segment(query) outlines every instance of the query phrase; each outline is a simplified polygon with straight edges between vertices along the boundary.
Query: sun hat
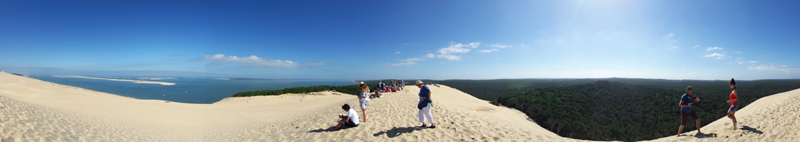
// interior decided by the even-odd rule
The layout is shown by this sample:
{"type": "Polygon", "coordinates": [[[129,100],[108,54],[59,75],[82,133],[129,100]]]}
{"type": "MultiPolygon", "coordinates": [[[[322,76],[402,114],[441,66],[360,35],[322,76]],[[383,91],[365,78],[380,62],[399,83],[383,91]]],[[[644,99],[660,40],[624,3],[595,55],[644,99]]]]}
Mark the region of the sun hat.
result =
{"type": "Polygon", "coordinates": [[[359,84],[366,84],[364,82],[360,82],[359,84]]]}
{"type": "Polygon", "coordinates": [[[415,84],[415,85],[419,85],[424,83],[420,80],[417,80],[415,84]]]}

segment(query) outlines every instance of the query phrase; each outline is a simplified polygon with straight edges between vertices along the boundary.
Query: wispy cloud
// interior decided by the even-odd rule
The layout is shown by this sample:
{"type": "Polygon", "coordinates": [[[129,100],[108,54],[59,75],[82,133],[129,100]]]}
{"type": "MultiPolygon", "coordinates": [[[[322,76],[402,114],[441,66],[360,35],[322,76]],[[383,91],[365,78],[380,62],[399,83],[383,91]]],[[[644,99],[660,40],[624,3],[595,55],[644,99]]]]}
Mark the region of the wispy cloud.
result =
{"type": "Polygon", "coordinates": [[[675,34],[668,34],[669,37],[671,37],[675,36],[675,34]]]}
{"type": "Polygon", "coordinates": [[[492,52],[499,50],[497,49],[488,49],[486,50],[480,50],[479,52],[489,53],[492,52]]]}
{"type": "Polygon", "coordinates": [[[399,51],[395,52],[393,53],[395,54],[401,54],[401,52],[399,51]]]}
{"type": "Polygon", "coordinates": [[[761,65],[757,66],[754,66],[748,67],[748,69],[753,70],[772,71],[778,71],[782,72],[786,74],[800,74],[800,68],[795,68],[789,67],[786,65],[774,66],[776,65],[761,65]]]}
{"type": "MultiPolygon", "coordinates": [[[[463,44],[459,43],[457,44],[453,43],[452,42],[450,46],[443,48],[440,49],[436,52],[440,54],[435,56],[438,58],[444,58],[450,60],[461,60],[461,56],[454,55],[452,54],[459,53],[461,54],[470,52],[472,47],[473,48],[477,48],[480,44],[479,42],[473,42],[468,44],[463,44]]],[[[429,57],[432,54],[428,54],[429,57]]]]}
{"type": "MultiPolygon", "coordinates": [[[[751,64],[759,62],[757,61],[741,61],[737,60],[736,62],[735,60],[735,63],[739,64],[743,64],[747,63],[751,64]]],[[[734,62],[730,62],[733,63],[734,63],[734,62]]]]}
{"type": "Polygon", "coordinates": [[[703,56],[706,57],[713,57],[711,58],[715,57],[717,59],[721,59],[727,57],[723,54],[715,53],[711,54],[710,54],[703,56]]]}
{"type": "Polygon", "coordinates": [[[504,45],[498,44],[495,44],[491,45],[491,47],[500,48],[513,47],[513,45],[504,45]]]}
{"type": "Polygon", "coordinates": [[[270,59],[262,58],[252,55],[248,57],[226,56],[223,54],[217,54],[213,55],[206,55],[194,60],[202,60],[211,61],[217,63],[238,63],[247,64],[252,66],[263,67],[287,67],[292,68],[299,67],[314,66],[327,65],[327,62],[319,62],[301,63],[288,60],[274,60],[270,59]]]}
{"type": "Polygon", "coordinates": [[[409,66],[414,65],[418,65],[420,64],[416,62],[419,61],[425,60],[425,58],[409,58],[407,59],[400,59],[401,63],[385,63],[382,65],[387,66],[404,66],[402,65],[409,66]]]}
{"type": "Polygon", "coordinates": [[[182,56],[182,54],[178,53],[172,53],[167,56],[179,57],[177,56],[182,56]]]}
{"type": "Polygon", "coordinates": [[[725,48],[717,47],[709,47],[705,50],[707,51],[720,50],[724,49],[725,48]]]}
{"type": "Polygon", "coordinates": [[[699,45],[695,45],[695,46],[692,47],[694,48],[701,47],[699,45]]]}

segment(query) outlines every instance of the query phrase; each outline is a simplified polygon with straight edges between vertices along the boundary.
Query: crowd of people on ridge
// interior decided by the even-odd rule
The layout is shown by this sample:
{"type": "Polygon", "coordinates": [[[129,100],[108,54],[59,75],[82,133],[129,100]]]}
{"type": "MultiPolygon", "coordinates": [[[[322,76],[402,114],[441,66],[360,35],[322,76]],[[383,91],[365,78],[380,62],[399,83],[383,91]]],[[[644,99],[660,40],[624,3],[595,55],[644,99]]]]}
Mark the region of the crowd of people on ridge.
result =
{"type": "MultiPolygon", "coordinates": [[[[383,81],[379,81],[374,94],[370,94],[370,88],[363,82],[359,83],[360,94],[358,95],[359,103],[359,107],[361,108],[362,112],[363,121],[359,119],[356,111],[351,108],[349,104],[344,104],[341,108],[348,114],[344,115],[339,115],[339,119],[337,126],[333,129],[338,130],[343,126],[352,127],[357,127],[362,122],[367,123],[367,117],[366,110],[369,108],[370,98],[378,98],[382,97],[381,92],[395,92],[403,90],[405,84],[404,80],[399,81],[391,80],[389,85],[384,84],[383,81]]],[[[433,121],[433,117],[431,111],[431,107],[433,107],[433,103],[431,97],[432,93],[426,84],[420,80],[416,80],[415,85],[420,88],[419,96],[420,100],[417,105],[419,118],[419,121],[422,123],[421,128],[436,128],[433,121]],[[425,119],[427,119],[431,126],[427,126],[425,119]]]]}

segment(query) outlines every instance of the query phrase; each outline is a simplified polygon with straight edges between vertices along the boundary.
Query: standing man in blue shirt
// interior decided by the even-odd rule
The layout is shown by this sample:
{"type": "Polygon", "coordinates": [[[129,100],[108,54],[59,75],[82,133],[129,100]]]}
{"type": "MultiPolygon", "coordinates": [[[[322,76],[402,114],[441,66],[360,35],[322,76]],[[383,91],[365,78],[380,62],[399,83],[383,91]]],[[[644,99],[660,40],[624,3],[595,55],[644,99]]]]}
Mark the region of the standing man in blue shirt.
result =
{"type": "Polygon", "coordinates": [[[680,136],[681,132],[686,124],[688,117],[692,117],[695,122],[698,132],[698,133],[702,133],[700,130],[700,121],[696,114],[693,110],[693,105],[694,101],[699,101],[699,97],[695,95],[692,94],[692,87],[688,86],[686,90],[688,92],[682,96],[679,104],[681,115],[681,123],[677,136],[678,137],[680,136]]]}
{"type": "Polygon", "coordinates": [[[426,86],[424,84],[421,80],[417,80],[415,84],[416,84],[416,86],[420,88],[420,91],[418,95],[420,98],[420,100],[418,104],[418,108],[420,109],[418,113],[419,115],[419,119],[422,124],[421,128],[422,127],[425,128],[426,126],[424,117],[425,118],[427,118],[431,125],[431,126],[426,128],[435,128],[435,125],[434,125],[432,116],[431,111],[432,104],[431,95],[432,94],[429,88],[426,86]]]}

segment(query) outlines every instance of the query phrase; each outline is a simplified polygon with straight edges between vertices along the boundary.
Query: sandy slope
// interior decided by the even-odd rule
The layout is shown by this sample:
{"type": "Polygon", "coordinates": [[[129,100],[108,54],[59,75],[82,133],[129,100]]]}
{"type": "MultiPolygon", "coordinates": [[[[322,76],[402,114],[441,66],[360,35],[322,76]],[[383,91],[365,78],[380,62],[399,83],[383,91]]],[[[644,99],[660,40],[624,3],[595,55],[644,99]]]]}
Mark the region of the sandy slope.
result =
{"type": "MultiPolygon", "coordinates": [[[[344,102],[356,106],[358,102],[355,96],[329,92],[320,92],[306,95],[300,94],[288,94],[277,96],[227,98],[213,104],[168,103],[158,100],[140,100],[22,77],[0,72],[0,137],[4,142],[9,140],[102,141],[582,141],[558,136],[527,120],[525,115],[513,109],[494,106],[448,86],[432,87],[434,104],[433,114],[438,128],[432,129],[415,128],[419,125],[416,105],[418,88],[410,86],[402,92],[386,93],[385,97],[372,100],[371,108],[367,110],[368,120],[357,127],[334,131],[337,115],[346,113],[339,108],[344,102]]],[[[712,138],[697,138],[689,136],[679,138],[667,137],[656,141],[691,141],[695,140],[722,141],[736,140],[745,141],[797,141],[799,127],[796,122],[800,105],[791,102],[800,100],[800,91],[796,90],[764,98],[741,110],[739,114],[742,126],[749,126],[744,130],[723,130],[729,128],[727,117],[702,128],[707,133],[714,133],[712,138]],[[757,118],[765,121],[756,122],[757,118]]],[[[696,135],[694,130],[686,135],[696,135]]]]}
{"type": "MultiPolygon", "coordinates": [[[[739,123],[735,130],[732,125],[732,121],[728,117],[719,119],[701,128],[702,133],[698,134],[696,130],[694,131],[683,133],[681,137],[674,136],[657,139],[652,141],[772,141],[781,142],[800,141],[800,111],[800,89],[772,95],[762,98],[739,110],[736,114],[737,119],[739,123]]],[[[746,94],[740,94],[739,97],[746,97],[746,94]]],[[[695,125],[691,122],[686,125],[695,125]]],[[[677,133],[677,126],[674,128],[677,133]]]]}
{"type": "Polygon", "coordinates": [[[213,104],[201,104],[169,103],[158,100],[141,100],[16,76],[0,72],[0,137],[3,141],[16,140],[56,140],[79,141],[90,140],[113,141],[352,141],[514,141],[576,141],[560,137],[539,127],[534,123],[526,120],[525,115],[515,110],[494,106],[457,90],[445,86],[432,88],[435,102],[433,112],[438,128],[434,129],[419,129],[417,120],[416,95],[419,89],[412,86],[404,91],[393,93],[387,93],[385,97],[372,100],[371,108],[367,110],[369,120],[358,127],[332,131],[336,123],[336,116],[345,113],[339,107],[346,103],[356,106],[357,98],[351,95],[345,95],[333,92],[320,92],[307,95],[297,94],[287,94],[279,96],[270,96],[227,98],[213,104]]]}

